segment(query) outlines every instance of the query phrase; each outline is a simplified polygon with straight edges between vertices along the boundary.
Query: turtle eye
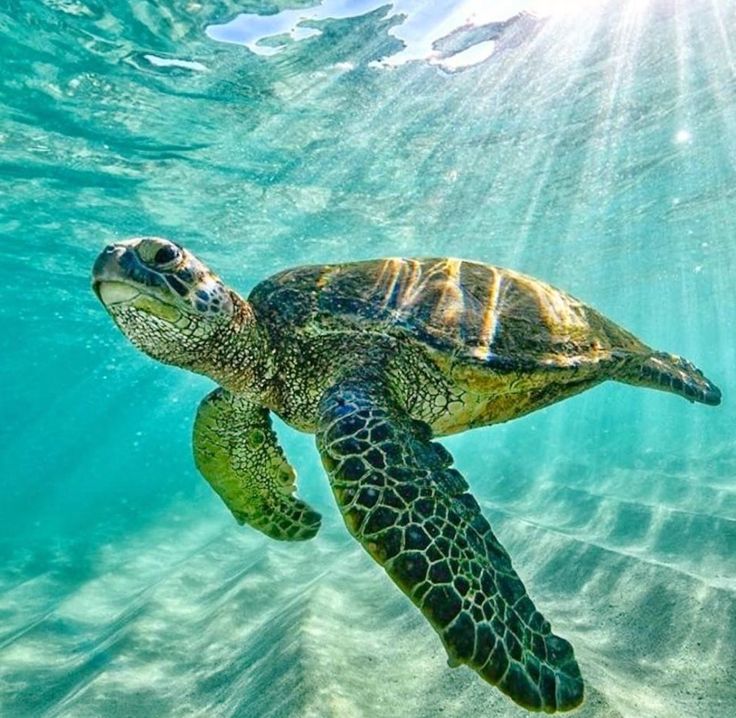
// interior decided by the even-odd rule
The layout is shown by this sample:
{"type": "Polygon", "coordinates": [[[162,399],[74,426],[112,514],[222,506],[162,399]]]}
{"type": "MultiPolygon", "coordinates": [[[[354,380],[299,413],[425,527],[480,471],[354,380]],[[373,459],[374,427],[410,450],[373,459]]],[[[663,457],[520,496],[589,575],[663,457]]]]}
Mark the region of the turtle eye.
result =
{"type": "Polygon", "coordinates": [[[154,256],[154,262],[159,265],[163,265],[168,264],[178,258],[179,253],[175,246],[169,244],[164,246],[157,250],[156,254],[154,256]]]}

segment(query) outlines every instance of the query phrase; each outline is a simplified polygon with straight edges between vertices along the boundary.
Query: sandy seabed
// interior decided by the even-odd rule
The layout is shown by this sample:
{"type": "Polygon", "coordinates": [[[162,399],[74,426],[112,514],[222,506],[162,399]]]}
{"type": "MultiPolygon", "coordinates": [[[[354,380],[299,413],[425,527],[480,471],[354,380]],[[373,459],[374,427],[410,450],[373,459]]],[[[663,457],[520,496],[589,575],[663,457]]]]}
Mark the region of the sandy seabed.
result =
{"type": "MultiPolygon", "coordinates": [[[[449,669],[440,641],[418,612],[343,529],[336,510],[326,515],[323,533],[307,544],[279,544],[236,526],[224,515],[197,516],[191,506],[182,506],[145,531],[97,547],[82,560],[67,546],[50,547],[43,562],[35,567],[33,554],[15,555],[2,571],[0,662],[0,713],[16,718],[54,716],[69,718],[192,716],[347,718],[518,716],[529,715],[467,668],[449,669]]],[[[574,714],[581,717],[724,717],[736,712],[736,494],[727,482],[697,480],[674,465],[657,472],[620,471],[601,480],[592,492],[588,468],[571,464],[557,467],[552,478],[514,479],[513,488],[500,477],[484,494],[498,497],[481,503],[535,601],[558,633],[572,641],[586,682],[586,701],[574,714]]],[[[710,461],[713,477],[733,475],[733,456],[710,461]]]]}

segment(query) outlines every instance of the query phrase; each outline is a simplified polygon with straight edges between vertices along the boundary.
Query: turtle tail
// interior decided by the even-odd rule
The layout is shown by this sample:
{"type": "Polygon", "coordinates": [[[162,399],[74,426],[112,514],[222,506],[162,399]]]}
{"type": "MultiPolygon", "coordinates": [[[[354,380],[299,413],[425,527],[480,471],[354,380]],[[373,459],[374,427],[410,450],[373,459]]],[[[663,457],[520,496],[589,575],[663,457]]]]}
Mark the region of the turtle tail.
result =
{"type": "Polygon", "coordinates": [[[721,403],[721,390],[705,377],[702,371],[688,361],[678,356],[663,352],[653,352],[645,355],[628,356],[620,372],[616,372],[615,379],[624,383],[652,388],[677,394],[691,401],[715,406],[721,403]]]}

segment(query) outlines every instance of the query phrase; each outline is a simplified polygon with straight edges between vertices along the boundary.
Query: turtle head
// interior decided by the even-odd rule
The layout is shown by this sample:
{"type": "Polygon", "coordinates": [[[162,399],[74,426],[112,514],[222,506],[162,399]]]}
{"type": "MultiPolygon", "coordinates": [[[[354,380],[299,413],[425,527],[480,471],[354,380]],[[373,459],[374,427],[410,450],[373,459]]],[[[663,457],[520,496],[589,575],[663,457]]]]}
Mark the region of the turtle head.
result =
{"type": "Polygon", "coordinates": [[[225,286],[212,271],[192,254],[174,242],[154,237],[141,237],[108,245],[94,263],[92,281],[94,291],[122,332],[141,350],[157,360],[206,373],[206,364],[211,353],[211,345],[216,343],[233,320],[236,304],[244,302],[239,296],[225,286]]]}

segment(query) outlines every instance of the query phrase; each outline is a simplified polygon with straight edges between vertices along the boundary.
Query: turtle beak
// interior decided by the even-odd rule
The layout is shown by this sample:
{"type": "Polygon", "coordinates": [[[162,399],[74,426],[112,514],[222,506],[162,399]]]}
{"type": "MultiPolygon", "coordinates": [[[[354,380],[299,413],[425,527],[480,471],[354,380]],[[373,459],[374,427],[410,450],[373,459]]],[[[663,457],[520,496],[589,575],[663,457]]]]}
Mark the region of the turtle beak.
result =
{"type": "Polygon", "coordinates": [[[98,299],[103,302],[100,290],[100,286],[101,282],[108,278],[110,273],[110,268],[118,254],[115,245],[108,245],[98,256],[94,263],[92,271],[92,280],[91,285],[94,292],[98,299]]]}
{"type": "MultiPolygon", "coordinates": [[[[121,260],[128,247],[122,243],[109,245],[99,254],[94,263],[92,271],[92,289],[99,300],[105,305],[109,304],[112,297],[110,292],[104,288],[119,287],[129,284],[130,281],[121,265],[121,260]]],[[[132,288],[128,287],[127,296],[131,293],[132,288]]],[[[135,290],[132,294],[138,294],[135,290]]]]}
{"type": "Polygon", "coordinates": [[[92,280],[93,286],[101,281],[108,280],[119,279],[119,261],[126,248],[120,245],[110,244],[99,254],[94,263],[92,270],[92,280]]]}

